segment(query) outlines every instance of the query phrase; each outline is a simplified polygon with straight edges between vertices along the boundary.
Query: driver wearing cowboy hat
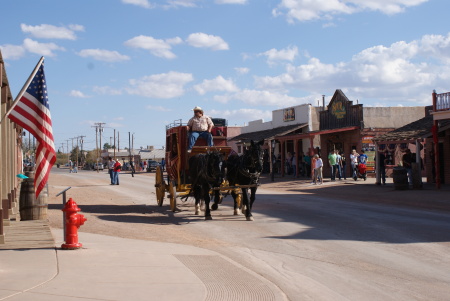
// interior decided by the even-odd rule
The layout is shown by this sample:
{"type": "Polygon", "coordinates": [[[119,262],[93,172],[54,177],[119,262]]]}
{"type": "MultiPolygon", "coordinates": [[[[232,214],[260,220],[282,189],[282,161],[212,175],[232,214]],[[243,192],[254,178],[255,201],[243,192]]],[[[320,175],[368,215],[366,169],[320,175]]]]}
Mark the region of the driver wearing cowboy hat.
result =
{"type": "Polygon", "coordinates": [[[194,115],[189,121],[187,125],[187,129],[189,133],[188,146],[188,153],[190,153],[196,141],[199,137],[203,137],[207,142],[208,146],[213,146],[213,139],[211,133],[211,131],[214,125],[210,117],[203,114],[202,108],[197,106],[193,109],[194,115]]]}

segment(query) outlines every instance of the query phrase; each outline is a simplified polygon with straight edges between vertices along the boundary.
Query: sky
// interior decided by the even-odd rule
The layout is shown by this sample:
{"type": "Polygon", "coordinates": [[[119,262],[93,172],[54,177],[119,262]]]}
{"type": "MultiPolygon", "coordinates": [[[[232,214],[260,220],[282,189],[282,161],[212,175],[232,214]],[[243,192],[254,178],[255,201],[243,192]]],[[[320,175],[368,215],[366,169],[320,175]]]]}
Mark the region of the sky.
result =
{"type": "Polygon", "coordinates": [[[103,123],[102,143],[114,143],[114,130],[120,135],[119,148],[127,147],[129,132],[134,138],[134,148],[153,146],[161,149],[165,144],[165,127],[175,121],[187,122],[193,115],[192,109],[199,105],[208,116],[227,119],[230,126],[242,126],[253,120],[271,121],[273,110],[308,103],[316,105],[323,96],[329,102],[336,89],[341,89],[349,99],[367,106],[430,106],[432,90],[442,93],[450,91],[450,24],[448,20],[449,0],[144,0],[16,0],[1,2],[0,45],[12,94],[15,98],[40,58],[45,57],[45,69],[55,145],[61,152],[71,148],[74,137],[84,136],[84,149],[94,149],[96,145],[95,123],[103,123]]]}

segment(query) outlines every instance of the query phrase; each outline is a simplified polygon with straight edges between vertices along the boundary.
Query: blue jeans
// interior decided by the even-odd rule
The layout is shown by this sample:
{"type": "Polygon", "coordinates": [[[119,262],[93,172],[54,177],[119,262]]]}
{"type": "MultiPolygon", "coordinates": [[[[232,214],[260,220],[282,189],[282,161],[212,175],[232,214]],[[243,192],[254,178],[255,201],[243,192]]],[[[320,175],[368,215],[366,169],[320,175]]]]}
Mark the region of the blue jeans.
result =
{"type": "Polygon", "coordinates": [[[119,173],[118,171],[114,171],[112,172],[113,176],[113,184],[118,185],[119,183],[119,173]]]}
{"type": "Polygon", "coordinates": [[[110,175],[111,184],[114,184],[113,179],[113,170],[111,169],[108,170],[110,175]]]}
{"type": "Polygon", "coordinates": [[[337,168],[338,165],[331,165],[331,180],[335,180],[335,176],[337,168]]]}
{"type": "Polygon", "coordinates": [[[342,176],[342,172],[341,167],[338,163],[336,166],[337,170],[337,174],[340,180],[341,180],[342,176]]]}
{"type": "Polygon", "coordinates": [[[405,168],[407,172],[408,179],[409,185],[412,185],[413,184],[412,177],[412,168],[405,168]]]}
{"type": "Polygon", "coordinates": [[[200,132],[193,131],[189,133],[189,137],[188,142],[189,140],[188,150],[192,149],[192,148],[195,144],[196,140],[200,137],[204,138],[207,142],[208,147],[209,146],[213,146],[213,139],[211,133],[206,131],[200,132]]]}

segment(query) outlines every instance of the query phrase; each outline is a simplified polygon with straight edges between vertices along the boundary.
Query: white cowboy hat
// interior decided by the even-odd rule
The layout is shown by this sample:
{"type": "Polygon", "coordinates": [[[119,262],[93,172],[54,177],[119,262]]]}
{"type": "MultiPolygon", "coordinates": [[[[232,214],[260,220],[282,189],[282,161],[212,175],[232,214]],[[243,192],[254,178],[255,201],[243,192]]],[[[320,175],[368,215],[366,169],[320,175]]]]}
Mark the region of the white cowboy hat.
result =
{"type": "Polygon", "coordinates": [[[194,113],[195,111],[199,111],[203,112],[202,108],[198,106],[197,106],[193,109],[194,113]]]}

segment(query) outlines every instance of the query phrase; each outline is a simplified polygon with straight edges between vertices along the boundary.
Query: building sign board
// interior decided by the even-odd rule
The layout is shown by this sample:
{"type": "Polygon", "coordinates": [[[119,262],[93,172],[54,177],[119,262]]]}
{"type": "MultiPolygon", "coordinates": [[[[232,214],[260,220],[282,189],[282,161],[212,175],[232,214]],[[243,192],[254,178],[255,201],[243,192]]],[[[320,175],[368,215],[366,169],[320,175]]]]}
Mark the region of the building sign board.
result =
{"type": "Polygon", "coordinates": [[[367,172],[375,172],[375,157],[376,153],[375,144],[373,141],[374,136],[363,136],[362,139],[362,150],[364,150],[368,158],[366,166],[367,166],[367,172]]]}
{"type": "Polygon", "coordinates": [[[342,100],[338,100],[340,101],[334,101],[331,107],[331,114],[335,116],[338,119],[342,119],[345,117],[346,113],[346,109],[344,104],[342,100]]]}
{"type": "Polygon", "coordinates": [[[283,120],[284,122],[293,121],[295,120],[295,109],[293,108],[286,108],[288,109],[284,109],[283,120]]]}

